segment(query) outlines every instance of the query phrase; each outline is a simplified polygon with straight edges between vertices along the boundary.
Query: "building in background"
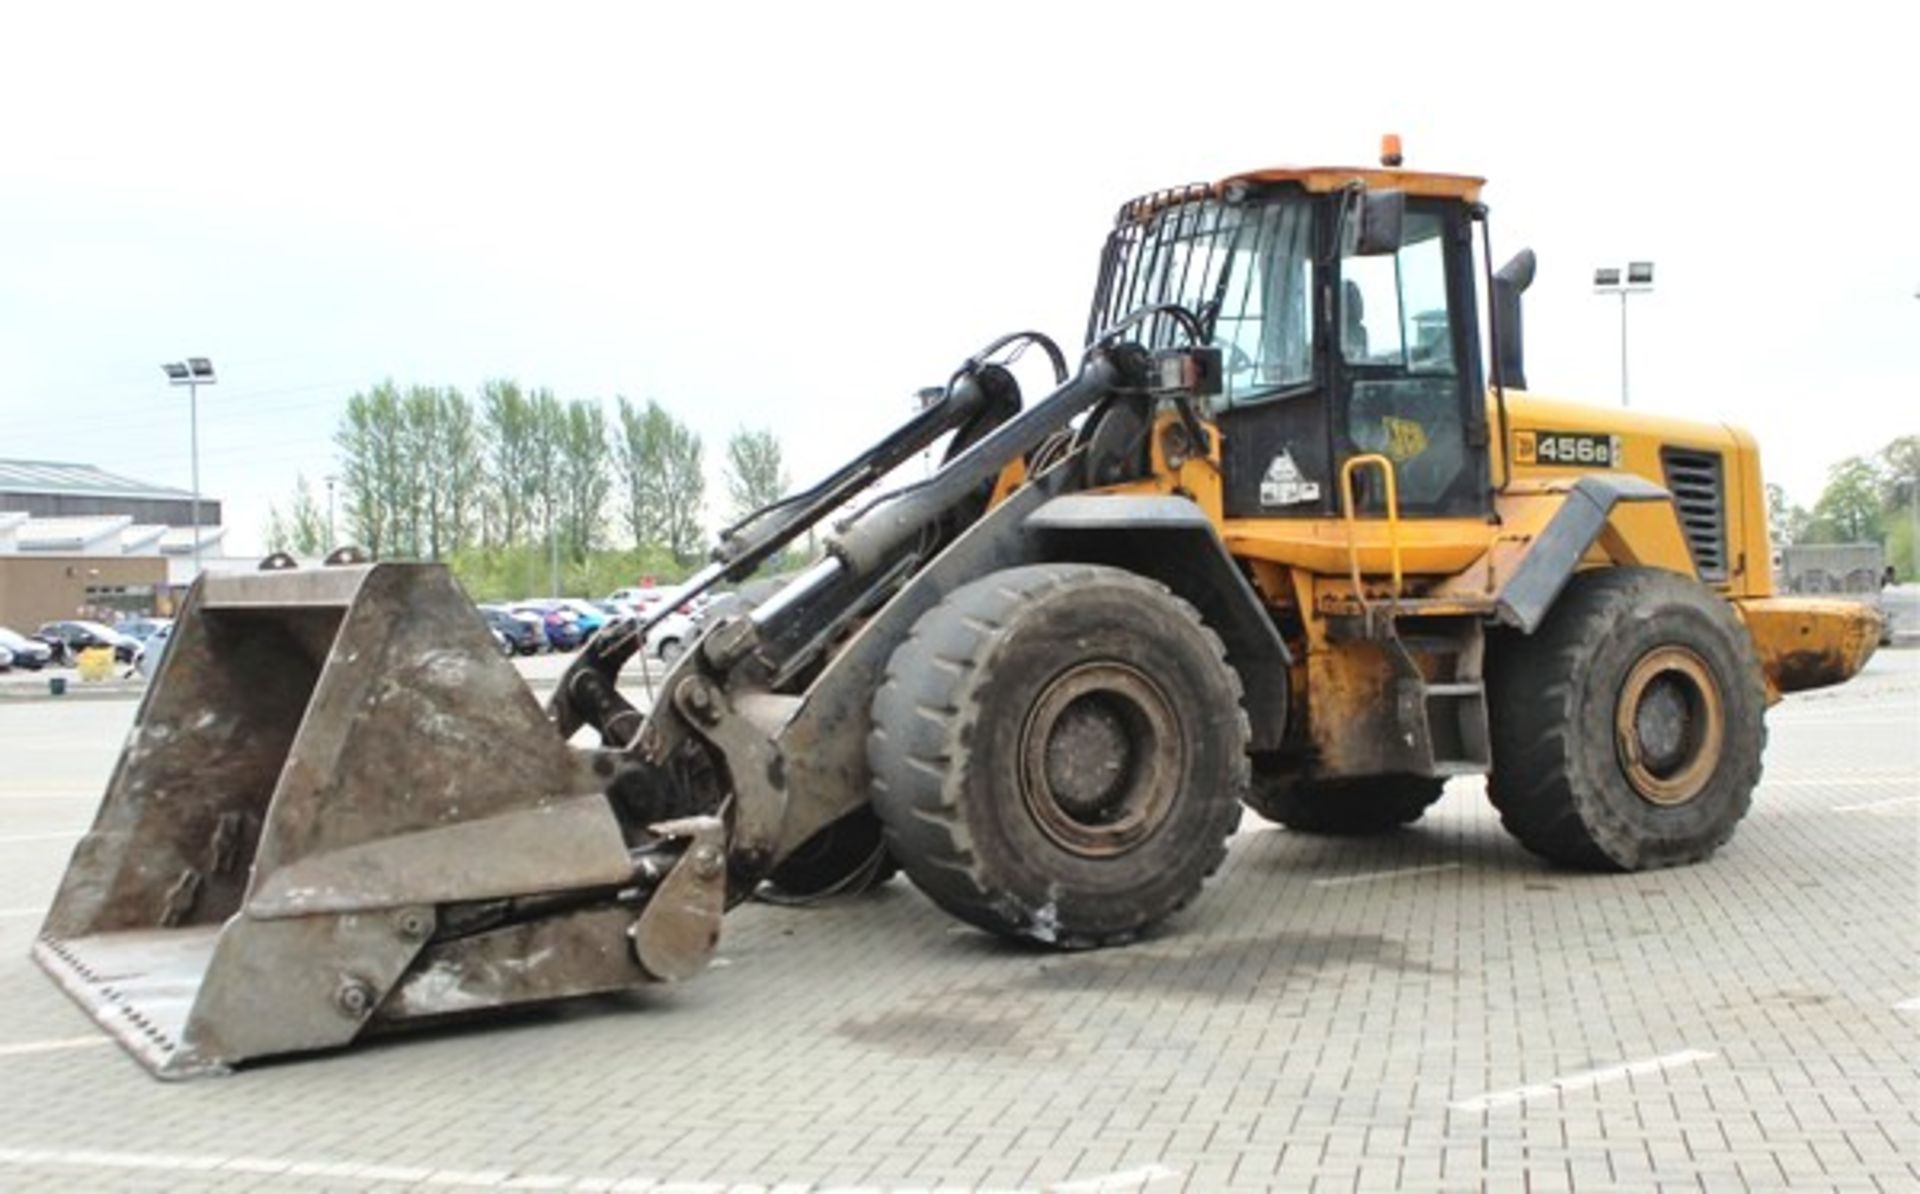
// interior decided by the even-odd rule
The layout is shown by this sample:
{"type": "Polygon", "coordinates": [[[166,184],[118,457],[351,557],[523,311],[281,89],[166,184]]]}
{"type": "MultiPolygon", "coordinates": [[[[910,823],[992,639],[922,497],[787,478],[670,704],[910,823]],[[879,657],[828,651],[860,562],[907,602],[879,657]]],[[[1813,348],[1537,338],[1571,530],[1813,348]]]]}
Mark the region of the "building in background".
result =
{"type": "MultiPolygon", "coordinates": [[[[133,480],[86,464],[0,459],[0,625],[29,629],[51,619],[86,617],[109,622],[122,613],[170,613],[193,579],[193,498],[188,491],[133,480]]],[[[220,550],[225,535],[220,502],[203,496],[199,503],[201,566],[219,569],[235,566],[220,550]]]]}

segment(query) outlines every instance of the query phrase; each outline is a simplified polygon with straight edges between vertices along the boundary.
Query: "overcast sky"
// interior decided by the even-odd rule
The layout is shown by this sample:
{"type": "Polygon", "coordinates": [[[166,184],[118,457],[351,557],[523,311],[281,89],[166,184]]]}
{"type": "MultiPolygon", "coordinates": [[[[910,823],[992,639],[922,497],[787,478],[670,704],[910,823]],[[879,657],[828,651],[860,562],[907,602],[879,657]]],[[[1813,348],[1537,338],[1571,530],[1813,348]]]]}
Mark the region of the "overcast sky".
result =
{"type": "Polygon", "coordinates": [[[1485,174],[1497,258],[1530,244],[1541,257],[1527,309],[1529,377],[1535,391],[1610,404],[1619,398],[1619,306],[1590,292],[1593,266],[1653,259],[1659,288],[1631,313],[1633,405],[1752,428],[1771,477],[1810,504],[1828,463],[1920,429],[1920,232],[1915,232],[1915,52],[1920,26],[1908,4],[1748,6],[1735,18],[1707,5],[1563,5],[989,4],[944,5],[45,5],[9,9],[0,82],[0,456],[82,461],[183,488],[190,478],[185,394],[165,387],[160,361],[210,355],[221,381],[200,396],[202,488],[226,500],[236,546],[253,551],[267,501],[331,470],[331,432],[346,395],[381,379],[462,386],[505,375],[575,398],[656,398],[705,434],[711,459],[734,428],[768,426],[784,440],[796,482],[820,473],[904,415],[910,396],[997,332],[1033,326],[1078,343],[1102,237],[1119,202],[1144,190],[1276,164],[1371,162],[1382,131],[1402,133],[1410,167],[1485,174]]]}

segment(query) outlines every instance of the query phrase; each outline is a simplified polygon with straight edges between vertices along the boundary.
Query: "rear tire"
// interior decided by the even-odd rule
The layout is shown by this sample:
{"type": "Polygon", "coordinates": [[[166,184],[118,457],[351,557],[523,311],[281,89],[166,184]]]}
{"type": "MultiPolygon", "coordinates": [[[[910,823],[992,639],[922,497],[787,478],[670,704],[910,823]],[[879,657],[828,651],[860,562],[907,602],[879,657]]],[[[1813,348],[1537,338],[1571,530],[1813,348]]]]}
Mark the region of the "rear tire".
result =
{"type": "Polygon", "coordinates": [[[1248,784],[1249,728],[1237,676],[1225,661],[1223,646],[1191,607],[1157,583],[1120,569],[1049,563],[1006,570],[959,588],[921,618],[890,660],[886,681],[875,695],[869,751],[875,809],[885,826],[887,847],[916,885],[949,913],[989,931],[1071,949],[1123,943],[1187,903],[1222,860],[1248,784]]]}
{"type": "Polygon", "coordinates": [[[1370,836],[1391,832],[1416,821],[1443,795],[1444,779],[1399,774],[1339,779],[1306,780],[1298,777],[1264,773],[1256,765],[1252,789],[1244,803],[1258,815],[1298,832],[1336,836],[1370,836]]]}
{"type": "Polygon", "coordinates": [[[1488,792],[1508,831],[1530,850],[1555,863],[1589,869],[1630,871],[1692,863],[1706,858],[1731,837],[1750,805],[1766,740],[1762,675],[1751,641],[1726,601],[1690,578],[1660,569],[1620,568],[1585,572],[1573,578],[1543,627],[1531,637],[1507,636],[1490,645],[1489,690],[1493,759],[1488,792]]]}

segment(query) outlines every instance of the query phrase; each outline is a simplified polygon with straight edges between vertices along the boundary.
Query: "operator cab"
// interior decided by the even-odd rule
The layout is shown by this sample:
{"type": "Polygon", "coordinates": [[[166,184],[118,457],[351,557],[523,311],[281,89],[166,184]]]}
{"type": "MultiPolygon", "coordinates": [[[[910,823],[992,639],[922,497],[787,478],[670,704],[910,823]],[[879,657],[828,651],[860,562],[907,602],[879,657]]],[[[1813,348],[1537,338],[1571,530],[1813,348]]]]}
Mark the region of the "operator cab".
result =
{"type": "MultiPolygon", "coordinates": [[[[1318,168],[1268,170],[1143,197],[1122,207],[1105,249],[1088,338],[1142,307],[1172,303],[1194,314],[1221,353],[1223,380],[1212,414],[1223,434],[1224,510],[1228,518],[1323,518],[1340,513],[1339,468],[1354,455],[1378,454],[1393,461],[1403,516],[1454,517],[1490,514],[1485,391],[1478,343],[1471,235],[1481,179],[1391,169],[1318,168]]],[[[1140,340],[1149,348],[1175,348],[1187,339],[1174,317],[1156,314],[1139,325],[1140,340]]],[[[1361,513],[1384,512],[1383,486],[1363,472],[1357,487],[1361,513]]]]}

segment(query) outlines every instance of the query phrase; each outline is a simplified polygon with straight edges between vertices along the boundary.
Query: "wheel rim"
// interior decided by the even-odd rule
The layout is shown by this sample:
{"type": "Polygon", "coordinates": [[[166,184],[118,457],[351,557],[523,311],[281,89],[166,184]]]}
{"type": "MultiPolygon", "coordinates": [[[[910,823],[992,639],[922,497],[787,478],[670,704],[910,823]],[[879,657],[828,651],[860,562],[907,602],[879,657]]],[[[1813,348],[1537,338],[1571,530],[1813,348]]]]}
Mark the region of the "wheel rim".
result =
{"type": "Polygon", "coordinates": [[[1173,707],[1157,684],[1135,669],[1116,662],[1080,664],[1053,679],[1033,703],[1021,732],[1019,784],[1024,805],[1044,834],[1062,848],[1088,858],[1107,857],[1126,852],[1151,836],[1172,809],[1186,762],[1186,745],[1173,707]]]}
{"type": "Polygon", "coordinates": [[[1659,806],[1677,806],[1694,799],[1706,786],[1718,765],[1725,736],[1725,712],[1721,692],[1706,662],[1690,648],[1667,644],[1645,654],[1628,674],[1617,703],[1615,725],[1618,748],[1628,782],[1642,799],[1659,806]]]}

